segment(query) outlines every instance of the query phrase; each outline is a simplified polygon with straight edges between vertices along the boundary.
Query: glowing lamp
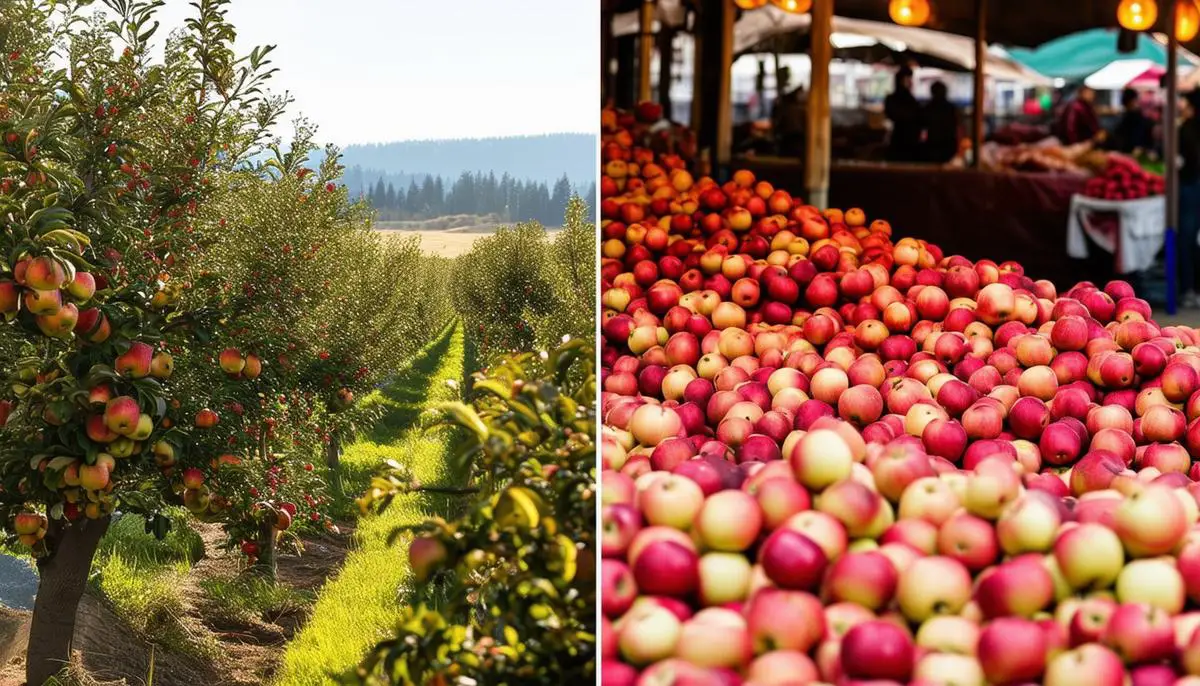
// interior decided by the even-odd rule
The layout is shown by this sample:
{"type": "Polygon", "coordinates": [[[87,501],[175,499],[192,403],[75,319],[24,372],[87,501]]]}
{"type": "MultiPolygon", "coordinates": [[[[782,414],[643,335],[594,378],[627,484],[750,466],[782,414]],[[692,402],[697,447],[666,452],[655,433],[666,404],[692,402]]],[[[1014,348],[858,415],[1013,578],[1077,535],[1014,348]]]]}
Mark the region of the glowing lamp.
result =
{"type": "Polygon", "coordinates": [[[906,26],[922,26],[930,19],[931,9],[928,0],[890,0],[888,8],[889,15],[895,23],[906,26]]]}
{"type": "Polygon", "coordinates": [[[743,10],[752,10],[760,8],[767,4],[768,0],[734,0],[734,4],[739,8],[743,10]]]}
{"type": "Polygon", "coordinates": [[[1200,28],[1200,8],[1195,0],[1177,0],[1176,7],[1175,32],[1177,40],[1181,42],[1187,42],[1195,38],[1200,28]]]}
{"type": "Polygon", "coordinates": [[[771,0],[772,4],[781,9],[789,13],[802,14],[808,12],[811,8],[812,0],[771,0]]]}
{"type": "Polygon", "coordinates": [[[1121,0],[1117,9],[1117,19],[1121,27],[1133,31],[1144,31],[1152,27],[1157,18],[1158,10],[1155,0],[1121,0]]]}

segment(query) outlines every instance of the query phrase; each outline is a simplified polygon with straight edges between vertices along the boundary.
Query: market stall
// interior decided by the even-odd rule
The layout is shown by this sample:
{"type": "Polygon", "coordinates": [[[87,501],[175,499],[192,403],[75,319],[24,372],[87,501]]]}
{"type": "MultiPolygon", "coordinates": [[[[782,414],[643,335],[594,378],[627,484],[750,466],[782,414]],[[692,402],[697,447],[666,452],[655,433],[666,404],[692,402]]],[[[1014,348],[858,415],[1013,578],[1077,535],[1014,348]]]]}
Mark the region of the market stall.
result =
{"type": "MultiPolygon", "coordinates": [[[[634,16],[643,36],[668,26],[693,33],[697,44],[695,75],[696,93],[690,122],[696,132],[701,166],[721,178],[734,166],[754,169],[769,181],[807,190],[807,199],[818,207],[837,206],[841,200],[861,205],[867,202],[861,188],[871,188],[868,211],[896,218],[898,224],[917,226],[912,232],[968,254],[1010,255],[1021,258],[1040,273],[1062,279],[1069,268],[1078,276],[1080,265],[1067,266],[1066,235],[1072,195],[1082,192],[1088,177],[1076,174],[1025,173],[1022,169],[991,171],[983,169],[983,108],[974,107],[971,135],[972,169],[910,168],[886,164],[862,165],[833,162],[829,89],[836,19],[887,21],[889,3],[848,0],[818,0],[798,4],[812,10],[807,14],[790,13],[775,3],[740,12],[731,0],[659,0],[622,6],[627,9],[640,6],[640,14],[608,14],[612,29],[634,16]],[[736,51],[781,28],[807,26],[812,68],[806,108],[804,159],[736,158],[731,145],[730,68],[736,51]],[[1034,267],[1040,260],[1046,269],[1034,267]]],[[[1101,0],[1055,3],[1016,0],[1000,3],[983,0],[937,0],[924,28],[967,36],[973,47],[974,103],[984,103],[988,71],[995,68],[988,41],[1029,48],[1064,35],[1117,24],[1117,0],[1101,0]]],[[[1175,24],[1174,3],[1166,3],[1146,34],[1126,34],[1125,41],[1133,37],[1134,58],[1152,58],[1163,63],[1172,102],[1179,74],[1175,32],[1162,41],[1151,32],[1175,24]]],[[[1164,239],[1169,275],[1173,274],[1174,203],[1169,200],[1164,239]]],[[[1164,121],[1168,148],[1174,148],[1173,110],[1164,121]]],[[[1110,55],[1117,50],[1117,31],[1104,31],[1110,55]]],[[[649,82],[648,52],[639,64],[641,81],[649,82]]],[[[1166,197],[1174,198],[1174,179],[1166,180],[1166,197]]],[[[1173,284],[1168,289],[1168,311],[1174,309],[1173,284]]],[[[1081,79],[1098,71],[1103,63],[1081,74],[1081,79]]],[[[623,9],[618,2],[608,8],[623,9]]]]}
{"type": "MultiPolygon", "coordinates": [[[[1064,261],[1071,196],[1083,192],[1087,179],[1078,176],[1046,173],[1016,174],[983,170],[938,168],[916,165],[834,163],[831,170],[830,205],[837,207],[860,207],[870,216],[888,216],[898,236],[915,236],[935,242],[952,252],[974,259],[986,257],[999,260],[1020,259],[1030,273],[1043,274],[1059,285],[1070,285],[1084,276],[1082,265],[1064,261]]],[[[779,187],[797,187],[803,181],[803,172],[792,159],[741,159],[736,164],[779,187]]]]}

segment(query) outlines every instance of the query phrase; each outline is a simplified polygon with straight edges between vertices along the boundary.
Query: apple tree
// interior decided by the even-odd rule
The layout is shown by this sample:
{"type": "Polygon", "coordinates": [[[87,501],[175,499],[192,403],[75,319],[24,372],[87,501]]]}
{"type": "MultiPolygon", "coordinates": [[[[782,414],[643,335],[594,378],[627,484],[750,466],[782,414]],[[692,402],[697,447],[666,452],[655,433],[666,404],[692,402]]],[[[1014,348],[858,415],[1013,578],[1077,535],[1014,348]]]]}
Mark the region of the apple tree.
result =
{"type": "MultiPolygon", "coordinates": [[[[451,403],[438,409],[463,437],[459,453],[478,489],[455,520],[431,520],[415,528],[407,553],[417,585],[403,612],[394,636],[377,644],[347,681],[429,684],[467,683],[580,684],[595,681],[595,543],[596,485],[594,349],[589,337],[572,339],[547,353],[522,353],[503,356],[475,377],[471,404],[451,403]]],[[[403,467],[395,467],[375,478],[360,503],[364,509],[386,509],[397,495],[423,489],[403,467]]]]}
{"type": "Polygon", "coordinates": [[[0,8],[0,301],[4,384],[0,392],[0,518],[36,559],[40,577],[27,654],[27,682],[41,685],[66,664],[78,605],[96,548],[114,512],[142,514],[156,533],[165,533],[164,505],[182,503],[198,516],[224,522],[237,537],[289,527],[292,516],[322,524],[322,474],[306,462],[354,394],[384,376],[393,356],[420,346],[414,339],[434,325],[410,317],[402,295],[380,296],[403,272],[414,267],[413,249],[384,249],[359,222],[359,215],[335,186],[336,155],[306,172],[298,155],[275,154],[273,166],[251,162],[270,145],[269,133],[289,101],[266,93],[269,47],[237,55],[223,0],[200,0],[183,28],[167,39],[162,59],[151,57],[158,0],[106,0],[98,17],[88,1],[8,3],[0,8]],[[265,252],[252,256],[238,250],[270,236],[265,252]],[[363,327],[346,318],[376,308],[363,327]],[[278,217],[253,210],[272,201],[278,217]],[[370,302],[355,301],[362,288],[371,294],[370,302]],[[378,353],[371,345],[403,342],[378,353]]]}

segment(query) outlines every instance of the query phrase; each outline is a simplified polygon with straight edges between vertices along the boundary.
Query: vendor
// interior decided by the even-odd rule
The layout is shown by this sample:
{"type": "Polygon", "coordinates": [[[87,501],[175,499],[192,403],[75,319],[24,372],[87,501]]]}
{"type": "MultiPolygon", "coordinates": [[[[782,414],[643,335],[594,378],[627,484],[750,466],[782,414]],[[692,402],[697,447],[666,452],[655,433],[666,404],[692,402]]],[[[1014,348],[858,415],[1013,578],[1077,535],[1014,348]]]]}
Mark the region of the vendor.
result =
{"type": "Polygon", "coordinates": [[[803,157],[806,140],[807,114],[807,98],[803,86],[798,86],[775,103],[772,115],[772,124],[777,136],[779,154],[783,156],[803,157]]]}
{"type": "Polygon", "coordinates": [[[916,161],[920,159],[920,141],[922,128],[921,124],[922,116],[920,105],[912,92],[913,71],[907,67],[903,67],[895,74],[895,86],[893,92],[886,97],[884,105],[885,114],[892,124],[892,128],[888,151],[888,160],[893,161],[916,161]]]}
{"type": "Polygon", "coordinates": [[[1200,231],[1200,116],[1200,90],[1192,90],[1185,95],[1181,104],[1179,132],[1179,221],[1177,245],[1180,304],[1188,308],[1200,307],[1196,277],[1197,236],[1200,231]]]}
{"type": "Polygon", "coordinates": [[[1140,97],[1137,91],[1131,88],[1126,88],[1122,94],[1123,113],[1111,135],[1112,149],[1123,153],[1134,154],[1140,151],[1150,151],[1154,148],[1153,133],[1153,124],[1143,111],[1141,106],[1140,97]]]}
{"type": "Polygon", "coordinates": [[[923,160],[938,164],[949,163],[957,155],[960,139],[960,123],[959,110],[948,100],[948,88],[943,81],[935,81],[931,86],[931,99],[922,107],[923,160]]]}
{"type": "Polygon", "coordinates": [[[1094,107],[1095,91],[1086,85],[1080,87],[1073,98],[1062,110],[1056,126],[1056,134],[1064,144],[1072,144],[1095,140],[1100,141],[1105,137],[1105,133],[1101,126],[1094,107]]]}

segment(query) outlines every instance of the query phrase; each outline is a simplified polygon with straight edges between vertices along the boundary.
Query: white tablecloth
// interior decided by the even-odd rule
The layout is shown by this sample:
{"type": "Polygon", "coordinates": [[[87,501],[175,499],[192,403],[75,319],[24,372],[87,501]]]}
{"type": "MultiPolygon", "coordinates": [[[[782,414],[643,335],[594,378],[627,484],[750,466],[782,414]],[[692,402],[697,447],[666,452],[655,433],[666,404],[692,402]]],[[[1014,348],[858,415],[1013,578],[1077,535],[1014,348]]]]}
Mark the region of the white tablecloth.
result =
{"type": "Polygon", "coordinates": [[[1074,258],[1087,258],[1089,249],[1084,234],[1106,251],[1114,254],[1116,271],[1123,274],[1145,270],[1151,266],[1157,253],[1163,246],[1166,221],[1166,204],[1163,195],[1131,200],[1106,200],[1076,194],[1072,196],[1067,232],[1067,253],[1074,258]],[[1112,212],[1118,215],[1117,230],[1115,234],[1098,225],[1090,216],[1092,212],[1112,212]]]}

